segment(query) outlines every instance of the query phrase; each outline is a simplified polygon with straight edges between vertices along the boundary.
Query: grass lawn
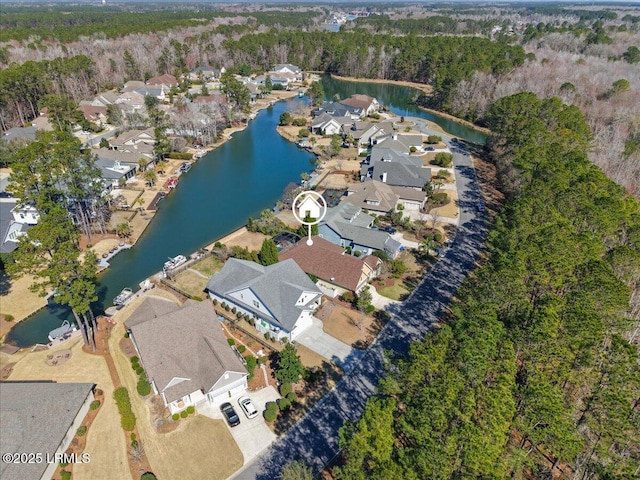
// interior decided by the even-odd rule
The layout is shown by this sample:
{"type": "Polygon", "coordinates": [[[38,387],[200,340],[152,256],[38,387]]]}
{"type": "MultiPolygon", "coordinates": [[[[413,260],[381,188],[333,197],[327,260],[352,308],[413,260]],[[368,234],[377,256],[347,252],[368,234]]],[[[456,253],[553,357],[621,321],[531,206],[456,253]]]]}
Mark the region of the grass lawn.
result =
{"type": "Polygon", "coordinates": [[[174,282],[173,280],[169,282],[178,288],[194,296],[198,296],[202,298],[204,295],[204,289],[209,279],[201,276],[194,272],[188,269],[176,275],[174,282]]]}
{"type": "Polygon", "coordinates": [[[409,292],[402,283],[401,279],[394,279],[395,281],[394,285],[382,287],[377,289],[378,293],[381,295],[394,300],[402,300],[401,296],[409,294],[409,292]]]}
{"type": "Polygon", "coordinates": [[[130,479],[131,477],[126,455],[125,438],[120,425],[120,417],[112,395],[114,388],[104,357],[84,353],[81,349],[83,344],[82,340],[73,340],[54,349],[29,353],[25,354],[15,365],[9,380],[51,380],[59,382],[85,382],[94,383],[104,391],[104,402],[88,432],[85,452],[90,454],[91,459],[89,463],[78,463],[73,466],[73,478],[79,480],[116,478],[121,479],[130,479]],[[70,348],[73,355],[68,361],[58,366],[48,366],[45,362],[47,355],[70,348]]]}
{"type": "MultiPolygon", "coordinates": [[[[124,333],[123,322],[134,309],[122,309],[117,316],[118,323],[114,328],[109,342],[112,355],[121,380],[129,391],[133,410],[136,416],[138,429],[144,446],[147,457],[156,476],[161,479],[180,479],[205,478],[214,480],[227,478],[243,465],[243,455],[222,420],[215,420],[199,415],[192,416],[181,424],[176,430],[163,434],[157,433],[151,424],[149,411],[145,402],[136,392],[137,377],[131,367],[129,359],[122,353],[118,344],[124,333]]],[[[113,475],[107,478],[118,478],[113,475]]],[[[124,438],[124,434],[120,433],[120,437],[124,438]]]]}
{"type": "Polygon", "coordinates": [[[205,275],[210,276],[217,272],[222,268],[223,264],[215,255],[211,255],[196,263],[190,268],[196,270],[205,275]]]}
{"type": "Polygon", "coordinates": [[[372,341],[379,331],[379,327],[377,322],[372,315],[366,315],[361,328],[358,327],[361,317],[361,313],[332,302],[325,302],[316,316],[323,321],[323,330],[328,334],[348,345],[361,344],[364,342],[372,341]]]}

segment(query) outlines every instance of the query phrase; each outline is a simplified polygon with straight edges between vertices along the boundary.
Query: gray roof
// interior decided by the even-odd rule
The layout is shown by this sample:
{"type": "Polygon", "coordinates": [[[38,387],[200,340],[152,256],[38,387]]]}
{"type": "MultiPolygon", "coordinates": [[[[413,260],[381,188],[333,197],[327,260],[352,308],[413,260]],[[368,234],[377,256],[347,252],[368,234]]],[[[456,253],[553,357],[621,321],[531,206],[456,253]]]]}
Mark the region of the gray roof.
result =
{"type": "Polygon", "coordinates": [[[208,302],[199,302],[188,300],[182,307],[172,308],[166,304],[166,300],[150,297],[140,305],[125,324],[130,329],[148,378],[154,382],[159,391],[163,392],[168,404],[198,390],[208,392],[226,372],[246,373],[246,370],[227,342],[212,305],[208,302]],[[187,379],[167,388],[174,378],[187,379]]]}
{"type": "Polygon", "coordinates": [[[334,207],[328,208],[322,223],[330,224],[337,222],[341,222],[365,228],[369,227],[373,223],[374,217],[363,212],[361,208],[354,205],[347,200],[334,207]]]}
{"type": "Polygon", "coordinates": [[[129,163],[121,163],[119,169],[116,168],[117,162],[113,160],[100,157],[98,157],[94,165],[101,170],[101,178],[108,180],[117,180],[123,177],[132,170],[136,168],[135,166],[129,163]]]}
{"type": "Polygon", "coordinates": [[[325,102],[312,112],[315,116],[325,112],[332,115],[337,117],[344,116],[349,116],[354,113],[359,115],[363,113],[363,109],[346,105],[336,102],[325,102]]]}
{"type": "Polygon", "coordinates": [[[300,73],[302,71],[301,70],[298,66],[290,64],[277,64],[274,66],[274,70],[278,70],[280,69],[287,68],[292,71],[296,73],[300,73]]]}
{"type": "Polygon", "coordinates": [[[309,309],[307,305],[315,300],[316,295],[304,305],[296,305],[297,301],[304,292],[311,292],[321,296],[321,292],[305,273],[293,260],[289,259],[266,267],[253,262],[230,258],[220,272],[212,276],[207,285],[207,290],[263,317],[270,317],[274,324],[289,332],[293,329],[297,320],[302,312],[309,309]],[[245,304],[236,298],[228,297],[231,292],[249,288],[267,308],[268,312],[256,309],[253,305],[245,304]]]}
{"type": "Polygon", "coordinates": [[[163,93],[165,89],[161,86],[155,87],[157,86],[145,86],[135,90],[135,93],[136,92],[142,95],[147,96],[160,97],[163,93]]]}
{"type": "Polygon", "coordinates": [[[367,179],[377,180],[382,181],[385,172],[386,174],[386,183],[390,185],[417,188],[421,188],[431,180],[431,171],[429,168],[417,167],[395,162],[378,161],[373,162],[369,165],[363,165],[361,169],[361,175],[367,179]]]}
{"type": "Polygon", "coordinates": [[[368,228],[373,222],[373,216],[363,213],[361,208],[352,204],[347,200],[342,202],[337,206],[332,208],[328,208],[322,223],[338,234],[341,238],[349,240],[357,244],[380,250],[385,250],[385,243],[389,237],[389,234],[385,232],[368,228]]]}
{"type": "MultiPolygon", "coordinates": [[[[91,383],[59,383],[40,381],[35,382],[0,382],[0,452],[5,453],[39,453],[52,457],[59,447],[72,425],[80,409],[95,386],[91,383]]],[[[19,464],[0,462],[0,477],[4,480],[40,479],[48,466],[47,462],[19,464]]]]}
{"type": "Polygon", "coordinates": [[[0,253],[9,253],[13,251],[17,248],[18,243],[13,241],[5,241],[8,232],[11,226],[18,223],[21,232],[25,232],[31,227],[26,224],[21,224],[15,221],[13,216],[12,209],[17,205],[17,201],[4,201],[4,200],[0,202],[0,253]]]}
{"type": "Polygon", "coordinates": [[[411,146],[418,146],[422,145],[422,136],[414,134],[399,134],[401,135],[394,134],[391,138],[387,138],[377,143],[381,147],[390,149],[395,151],[399,153],[408,153],[411,146]]]}
{"type": "Polygon", "coordinates": [[[421,168],[424,162],[422,158],[418,156],[413,156],[396,152],[394,150],[378,146],[373,146],[369,159],[369,163],[380,161],[393,162],[406,164],[421,168]]]}
{"type": "Polygon", "coordinates": [[[378,181],[363,182],[365,183],[351,184],[347,186],[347,197],[343,197],[342,202],[347,201],[361,208],[375,211],[386,212],[393,211],[398,203],[398,196],[393,190],[391,186],[378,181]],[[370,203],[376,201],[378,205],[370,203]]]}

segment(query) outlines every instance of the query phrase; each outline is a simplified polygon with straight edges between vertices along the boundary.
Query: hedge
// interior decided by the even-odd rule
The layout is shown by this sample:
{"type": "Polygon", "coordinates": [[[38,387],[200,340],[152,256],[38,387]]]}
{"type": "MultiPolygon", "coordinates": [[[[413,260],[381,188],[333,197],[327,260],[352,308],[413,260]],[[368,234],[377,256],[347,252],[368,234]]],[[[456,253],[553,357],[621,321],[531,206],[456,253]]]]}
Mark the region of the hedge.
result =
{"type": "Polygon", "coordinates": [[[100,400],[95,400],[91,402],[90,406],[90,410],[95,410],[99,408],[100,404],[100,400]]]}
{"type": "Polygon", "coordinates": [[[235,340],[230,338],[228,338],[227,341],[230,346],[236,345],[235,344],[235,340]]]}
{"type": "Polygon", "coordinates": [[[291,401],[287,398],[286,397],[284,398],[280,398],[277,403],[280,411],[284,411],[288,409],[291,405],[291,401]]]}
{"type": "Polygon", "coordinates": [[[187,153],[177,152],[171,151],[167,156],[168,158],[184,160],[191,160],[193,157],[191,153],[187,153]]]}
{"type": "Polygon", "coordinates": [[[245,352],[246,351],[246,347],[243,345],[238,345],[237,349],[240,354],[241,352],[241,354],[245,352]]]}
{"type": "Polygon", "coordinates": [[[292,403],[293,403],[297,402],[298,398],[295,392],[290,392],[286,394],[286,398],[292,403]]]}
{"type": "Polygon", "coordinates": [[[131,404],[129,395],[127,389],[124,387],[120,387],[114,391],[113,396],[118,408],[121,418],[121,426],[126,431],[130,431],[134,430],[136,422],[136,418],[131,409],[131,404]]]}
{"type": "Polygon", "coordinates": [[[87,427],[83,425],[79,427],[76,432],[76,435],[80,437],[85,435],[87,431],[87,427]]]}
{"type": "Polygon", "coordinates": [[[273,422],[277,417],[278,411],[278,406],[276,402],[267,402],[265,406],[264,416],[265,420],[269,422],[273,422]]]}
{"type": "Polygon", "coordinates": [[[256,368],[257,363],[257,359],[252,355],[248,355],[245,357],[246,363],[246,368],[249,374],[249,379],[253,378],[255,368],[256,368]]]}

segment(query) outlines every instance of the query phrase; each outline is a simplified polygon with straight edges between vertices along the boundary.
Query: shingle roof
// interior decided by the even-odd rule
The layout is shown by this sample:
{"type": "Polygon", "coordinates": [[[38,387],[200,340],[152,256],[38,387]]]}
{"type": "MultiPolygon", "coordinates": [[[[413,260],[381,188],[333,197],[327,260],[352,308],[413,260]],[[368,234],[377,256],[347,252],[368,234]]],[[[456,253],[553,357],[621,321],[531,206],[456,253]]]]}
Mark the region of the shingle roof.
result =
{"type": "Polygon", "coordinates": [[[369,163],[380,161],[394,162],[406,164],[421,168],[423,165],[423,158],[416,156],[412,156],[405,154],[399,153],[391,149],[378,146],[374,146],[371,151],[369,163]]]}
{"type": "Polygon", "coordinates": [[[14,127],[4,132],[4,135],[0,139],[3,139],[7,141],[18,138],[20,138],[32,141],[35,140],[35,134],[37,130],[35,126],[30,126],[26,127],[14,127]]]}
{"type": "Polygon", "coordinates": [[[306,272],[325,280],[353,291],[358,288],[365,261],[347,254],[344,249],[316,235],[313,239],[313,243],[310,247],[304,240],[279,254],[280,260],[292,259],[306,272]]]}
{"type": "Polygon", "coordinates": [[[177,78],[172,75],[168,74],[164,74],[159,76],[150,78],[147,82],[147,85],[162,85],[173,86],[178,84],[177,78]]]}
{"type": "Polygon", "coordinates": [[[346,187],[348,196],[344,197],[342,201],[347,201],[358,207],[365,209],[383,212],[388,212],[395,209],[398,202],[398,195],[394,192],[390,186],[378,181],[363,182],[365,183],[350,184],[346,187]],[[378,201],[377,205],[369,203],[372,201],[378,201]]]}
{"type": "Polygon", "coordinates": [[[417,167],[403,163],[382,161],[370,162],[370,165],[363,165],[361,169],[361,174],[368,178],[381,181],[386,173],[386,183],[390,185],[417,188],[421,188],[431,180],[431,172],[429,168],[417,167]]]}
{"type": "Polygon", "coordinates": [[[359,94],[355,94],[350,97],[340,102],[344,104],[364,109],[368,109],[373,102],[374,98],[367,95],[359,94]]]}
{"type": "MultiPolygon", "coordinates": [[[[61,444],[83,404],[95,386],[91,383],[58,383],[44,382],[0,382],[0,452],[5,453],[39,453],[52,457],[61,444]]],[[[4,480],[19,480],[40,478],[48,466],[46,462],[17,464],[5,462],[0,462],[0,477],[4,480]]]]}
{"type": "Polygon", "coordinates": [[[215,311],[209,302],[196,302],[189,299],[182,307],[176,308],[168,306],[165,300],[151,297],[140,305],[125,324],[130,329],[139,352],[141,360],[149,378],[164,395],[169,403],[198,390],[206,392],[228,371],[245,373],[244,367],[228,344],[219,324],[215,311]],[[174,378],[187,379],[167,388],[174,378]]]}
{"type": "Polygon", "coordinates": [[[292,260],[286,260],[266,267],[249,261],[230,258],[220,272],[212,276],[207,285],[207,290],[223,298],[228,298],[233,302],[262,316],[266,314],[279,326],[289,332],[293,329],[297,320],[302,312],[308,309],[307,305],[315,300],[315,296],[304,305],[296,305],[297,301],[304,292],[311,292],[321,296],[321,292],[298,265],[292,260]],[[245,304],[238,299],[229,297],[229,293],[249,288],[267,308],[268,312],[256,309],[253,305],[245,304]]]}

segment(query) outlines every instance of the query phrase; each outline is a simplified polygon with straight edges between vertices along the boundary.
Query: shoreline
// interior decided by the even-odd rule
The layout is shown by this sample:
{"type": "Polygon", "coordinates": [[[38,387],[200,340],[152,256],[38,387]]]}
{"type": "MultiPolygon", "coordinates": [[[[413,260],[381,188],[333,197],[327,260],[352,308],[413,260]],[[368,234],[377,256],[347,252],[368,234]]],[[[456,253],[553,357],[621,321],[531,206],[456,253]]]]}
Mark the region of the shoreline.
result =
{"type": "MultiPolygon", "coordinates": [[[[235,126],[229,127],[223,130],[220,140],[199,150],[203,154],[197,158],[193,157],[192,164],[199,161],[210,152],[221,146],[233,137],[233,133],[244,130],[248,127],[249,123],[260,111],[268,108],[277,102],[297,96],[297,90],[285,91],[273,91],[269,98],[265,99],[261,99],[252,104],[251,112],[247,118],[247,122],[239,126],[235,126]]],[[[38,304],[36,308],[20,318],[14,316],[13,320],[6,323],[11,323],[11,327],[0,338],[0,344],[4,344],[7,336],[12,329],[18,324],[32,317],[48,306],[48,301],[43,297],[43,302],[38,304]]],[[[127,241],[129,248],[134,248],[137,243],[147,230],[149,226],[153,221],[156,215],[154,211],[152,216],[146,221],[144,227],[140,232],[138,236],[127,241]]],[[[99,262],[96,274],[100,275],[107,271],[109,267],[101,267],[99,262]]],[[[11,312],[2,314],[11,316],[11,312]]],[[[116,258],[117,254],[108,259],[116,258]]],[[[195,149],[190,149],[194,153],[195,149]]],[[[118,243],[123,240],[118,239],[118,243]]],[[[7,297],[12,294],[10,292],[7,297]]]]}
{"type": "MultiPolygon", "coordinates": [[[[422,92],[428,95],[432,92],[432,87],[428,85],[414,82],[378,79],[371,79],[352,77],[346,77],[333,74],[330,74],[331,77],[339,80],[357,83],[368,83],[389,84],[413,88],[422,92]]],[[[489,135],[492,133],[490,129],[473,124],[473,123],[450,114],[433,109],[421,106],[416,104],[416,107],[427,112],[437,115],[482,133],[489,135]]]]}

